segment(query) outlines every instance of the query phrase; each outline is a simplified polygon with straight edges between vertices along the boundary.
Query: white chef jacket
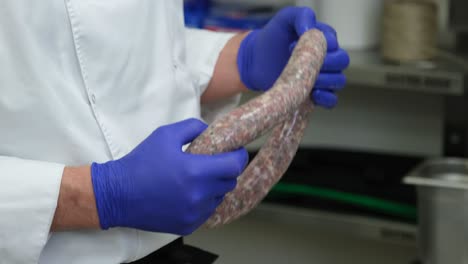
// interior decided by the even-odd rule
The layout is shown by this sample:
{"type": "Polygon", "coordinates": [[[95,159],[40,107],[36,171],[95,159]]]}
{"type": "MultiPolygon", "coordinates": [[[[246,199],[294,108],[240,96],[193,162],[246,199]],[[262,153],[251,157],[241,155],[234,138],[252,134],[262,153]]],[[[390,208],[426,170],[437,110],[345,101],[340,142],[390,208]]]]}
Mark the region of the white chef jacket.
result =
{"type": "MultiPolygon", "coordinates": [[[[192,117],[201,118],[200,97],[211,78],[217,57],[227,41],[232,35],[185,29],[183,23],[182,0],[2,0],[0,4],[0,263],[45,263],[113,264],[137,260],[174,240],[177,236],[118,228],[107,231],[88,231],[48,234],[56,207],[62,173],[65,165],[80,165],[120,158],[130,151],[157,127],[192,117]]],[[[233,99],[210,108],[216,111],[237,101],[233,99]]]]}

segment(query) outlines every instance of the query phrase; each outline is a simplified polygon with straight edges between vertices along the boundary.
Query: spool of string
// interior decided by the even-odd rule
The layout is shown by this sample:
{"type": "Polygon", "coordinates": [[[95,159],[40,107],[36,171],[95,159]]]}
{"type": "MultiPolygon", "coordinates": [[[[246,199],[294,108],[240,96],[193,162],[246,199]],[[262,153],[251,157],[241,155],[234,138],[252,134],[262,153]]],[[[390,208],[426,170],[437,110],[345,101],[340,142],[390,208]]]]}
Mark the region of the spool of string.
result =
{"type": "Polygon", "coordinates": [[[434,2],[426,0],[386,0],[384,7],[382,38],[382,55],[384,59],[395,62],[411,62],[432,59],[437,52],[438,6],[434,2]]]}

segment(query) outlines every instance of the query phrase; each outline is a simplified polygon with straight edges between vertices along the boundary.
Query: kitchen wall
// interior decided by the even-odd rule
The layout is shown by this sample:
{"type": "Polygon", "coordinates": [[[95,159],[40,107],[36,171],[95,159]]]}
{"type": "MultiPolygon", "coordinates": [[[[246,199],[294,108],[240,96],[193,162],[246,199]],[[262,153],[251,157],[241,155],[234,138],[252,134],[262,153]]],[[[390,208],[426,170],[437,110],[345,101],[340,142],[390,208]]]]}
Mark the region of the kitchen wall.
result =
{"type": "MultiPolygon", "coordinates": [[[[449,6],[449,0],[420,0],[423,1],[429,1],[437,3],[439,7],[439,31],[440,29],[439,39],[440,45],[446,47],[450,47],[454,45],[454,35],[450,32],[448,28],[449,6]]],[[[215,0],[215,2],[224,3],[240,3],[247,4],[262,5],[266,4],[278,6],[285,5],[292,5],[296,4],[305,5],[310,5],[310,3],[315,3],[321,1],[328,1],[326,0],[215,0]]],[[[340,0],[343,1],[354,1],[352,0],[340,0]]],[[[377,1],[382,1],[380,0],[374,0],[377,1]]]]}
{"type": "MultiPolygon", "coordinates": [[[[344,149],[407,155],[440,156],[442,151],[443,115],[443,98],[439,96],[401,91],[396,91],[374,88],[354,86],[349,86],[340,93],[338,107],[332,111],[318,109],[312,115],[310,123],[302,143],[302,147],[326,147],[334,149],[344,149]]],[[[248,147],[254,150],[263,144],[264,139],[260,139],[248,147]]],[[[248,100],[249,96],[243,99],[248,100]]]]}

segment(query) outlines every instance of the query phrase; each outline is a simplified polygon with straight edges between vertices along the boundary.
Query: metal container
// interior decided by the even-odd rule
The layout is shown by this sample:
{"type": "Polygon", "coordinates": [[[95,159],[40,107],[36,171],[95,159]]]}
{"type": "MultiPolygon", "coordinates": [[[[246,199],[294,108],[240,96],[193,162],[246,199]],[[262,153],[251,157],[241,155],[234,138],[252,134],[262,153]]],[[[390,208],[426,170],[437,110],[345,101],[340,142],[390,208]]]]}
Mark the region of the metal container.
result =
{"type": "Polygon", "coordinates": [[[418,198],[419,226],[419,238],[420,256],[423,264],[468,264],[468,160],[458,159],[438,159],[428,161],[423,164],[410,173],[404,180],[405,183],[417,186],[418,198]]]}
{"type": "Polygon", "coordinates": [[[317,16],[321,20],[333,26],[338,33],[339,37],[340,45],[344,48],[355,50],[362,50],[375,48],[379,44],[380,38],[380,27],[384,0],[355,0],[351,1],[335,0],[317,0],[316,7],[317,16]]]}

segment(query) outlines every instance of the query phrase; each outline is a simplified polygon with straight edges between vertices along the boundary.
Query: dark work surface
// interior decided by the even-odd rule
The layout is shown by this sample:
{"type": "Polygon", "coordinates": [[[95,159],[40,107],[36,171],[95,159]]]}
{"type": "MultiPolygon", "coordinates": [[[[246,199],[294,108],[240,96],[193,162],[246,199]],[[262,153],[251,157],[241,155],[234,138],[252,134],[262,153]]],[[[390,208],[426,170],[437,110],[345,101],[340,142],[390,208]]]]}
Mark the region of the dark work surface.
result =
{"type": "MultiPolygon", "coordinates": [[[[412,169],[423,161],[423,157],[400,156],[374,153],[367,153],[324,149],[300,149],[280,183],[296,184],[360,195],[416,207],[416,192],[414,187],[402,183],[404,176],[412,169]]],[[[315,209],[321,209],[333,212],[355,214],[408,222],[412,222],[416,220],[365,208],[367,207],[311,196],[272,193],[264,201],[315,209]]],[[[256,153],[251,153],[252,158],[256,153]]]]}

